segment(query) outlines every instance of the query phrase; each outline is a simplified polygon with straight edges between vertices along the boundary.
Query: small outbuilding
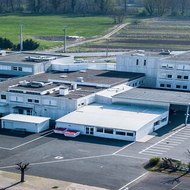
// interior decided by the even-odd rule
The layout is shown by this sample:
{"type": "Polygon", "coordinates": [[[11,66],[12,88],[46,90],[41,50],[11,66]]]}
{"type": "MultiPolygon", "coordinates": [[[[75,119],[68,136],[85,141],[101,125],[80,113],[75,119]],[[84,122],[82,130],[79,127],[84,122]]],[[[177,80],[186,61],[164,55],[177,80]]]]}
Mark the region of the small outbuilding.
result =
{"type": "Polygon", "coordinates": [[[76,130],[80,132],[80,134],[108,138],[132,141],[140,140],[140,139],[158,129],[164,126],[168,123],[168,108],[152,107],[148,106],[120,105],[109,105],[91,104],[93,105],[86,106],[65,116],[61,118],[56,121],[56,128],[63,128],[66,130],[76,130]]]}
{"type": "Polygon", "coordinates": [[[9,114],[9,115],[2,117],[1,120],[2,128],[16,130],[38,133],[43,131],[49,129],[49,122],[50,118],[44,117],[33,116],[29,115],[13,114],[9,114]]]}

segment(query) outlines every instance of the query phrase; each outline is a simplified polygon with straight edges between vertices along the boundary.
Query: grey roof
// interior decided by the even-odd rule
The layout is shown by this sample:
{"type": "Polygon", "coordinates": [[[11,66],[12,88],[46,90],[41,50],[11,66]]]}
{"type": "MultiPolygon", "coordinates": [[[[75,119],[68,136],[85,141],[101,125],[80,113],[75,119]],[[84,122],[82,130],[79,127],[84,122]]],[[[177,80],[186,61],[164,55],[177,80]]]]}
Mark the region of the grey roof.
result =
{"type": "Polygon", "coordinates": [[[113,96],[116,98],[126,99],[135,100],[146,101],[159,102],[172,104],[179,105],[188,105],[190,102],[190,93],[188,92],[173,91],[157,89],[136,88],[135,88],[120,94],[113,96]]]}
{"type": "Polygon", "coordinates": [[[167,60],[182,61],[190,61],[190,51],[186,51],[188,52],[183,52],[183,53],[171,56],[167,58],[167,60]]]}
{"type": "Polygon", "coordinates": [[[0,63],[12,63],[27,64],[27,63],[32,64],[36,64],[39,62],[27,61],[24,59],[27,57],[34,57],[45,56],[50,58],[51,57],[61,58],[65,56],[56,55],[52,54],[53,55],[49,54],[35,53],[22,53],[18,52],[20,53],[12,53],[5,56],[0,56],[0,63]]]}
{"type": "MultiPolygon", "coordinates": [[[[100,86],[98,87],[95,85],[82,85],[85,84],[95,84],[99,85],[103,84],[107,85],[107,87],[115,86],[115,85],[124,83],[131,80],[144,76],[144,74],[134,73],[123,72],[109,71],[91,70],[88,70],[85,72],[79,72],[81,71],[65,73],[61,72],[57,73],[45,73],[34,75],[8,80],[4,82],[0,83],[0,90],[3,91],[7,91],[10,86],[13,86],[10,90],[29,90],[33,91],[40,92],[54,88],[64,85],[69,88],[73,82],[76,82],[78,77],[81,77],[85,80],[79,84],[77,90],[73,91],[70,91],[70,93],[63,97],[77,99],[100,91],[105,88],[100,86]],[[35,81],[42,82],[46,82],[50,81],[51,80],[56,81],[52,84],[38,88],[25,87],[21,86],[17,86],[15,87],[12,85],[16,85],[21,81],[26,81],[30,82],[35,81]]],[[[60,96],[56,90],[54,93],[53,93],[47,95],[52,96],[56,97],[60,96]]]]}

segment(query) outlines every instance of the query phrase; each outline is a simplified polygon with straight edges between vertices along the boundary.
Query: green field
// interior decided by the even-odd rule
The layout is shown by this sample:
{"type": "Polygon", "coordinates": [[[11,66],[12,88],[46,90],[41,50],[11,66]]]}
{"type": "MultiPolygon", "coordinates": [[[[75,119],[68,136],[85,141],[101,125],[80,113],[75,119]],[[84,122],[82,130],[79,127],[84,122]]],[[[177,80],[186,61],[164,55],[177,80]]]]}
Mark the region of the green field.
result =
{"type": "Polygon", "coordinates": [[[82,51],[84,49],[90,51],[93,49],[100,50],[105,50],[107,47],[110,50],[115,50],[138,49],[159,50],[163,49],[178,50],[190,50],[190,19],[183,20],[179,19],[165,18],[154,18],[152,19],[141,19],[136,22],[132,21],[132,23],[125,28],[109,39],[109,42],[103,41],[96,42],[89,44],[85,44],[81,47],[77,47],[82,51]]]}
{"type": "MultiPolygon", "coordinates": [[[[87,38],[104,34],[108,30],[114,26],[112,18],[108,17],[79,17],[57,16],[18,16],[0,16],[0,36],[5,37],[9,39],[15,43],[19,43],[19,27],[21,23],[23,26],[23,31],[24,39],[31,38],[36,38],[36,36],[63,36],[64,34],[63,30],[64,26],[67,26],[67,35],[72,36],[82,36],[87,38]]],[[[62,45],[62,42],[53,42],[42,40],[37,39],[36,41],[40,42],[40,49],[48,48],[62,45]]]]}

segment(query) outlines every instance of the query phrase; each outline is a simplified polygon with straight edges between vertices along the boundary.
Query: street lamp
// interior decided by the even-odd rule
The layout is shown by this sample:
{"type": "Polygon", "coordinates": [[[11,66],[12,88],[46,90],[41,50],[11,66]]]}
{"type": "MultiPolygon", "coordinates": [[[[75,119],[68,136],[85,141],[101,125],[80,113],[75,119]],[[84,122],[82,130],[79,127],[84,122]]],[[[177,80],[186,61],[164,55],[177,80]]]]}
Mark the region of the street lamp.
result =
{"type": "Polygon", "coordinates": [[[67,36],[67,26],[64,26],[64,53],[66,53],[66,49],[67,45],[66,46],[67,36]]]}
{"type": "Polygon", "coordinates": [[[185,127],[187,125],[189,114],[190,102],[187,106],[186,114],[185,123],[185,127]]]}

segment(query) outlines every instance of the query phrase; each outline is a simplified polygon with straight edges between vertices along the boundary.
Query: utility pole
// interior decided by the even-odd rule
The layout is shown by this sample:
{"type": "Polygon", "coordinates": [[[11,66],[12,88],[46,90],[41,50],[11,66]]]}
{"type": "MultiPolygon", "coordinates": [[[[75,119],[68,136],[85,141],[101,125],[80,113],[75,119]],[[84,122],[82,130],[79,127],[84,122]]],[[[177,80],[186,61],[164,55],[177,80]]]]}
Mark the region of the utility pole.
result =
{"type": "Polygon", "coordinates": [[[67,43],[66,45],[67,41],[67,26],[64,26],[64,53],[66,53],[67,43]]]}
{"type": "Polygon", "coordinates": [[[22,33],[23,25],[20,25],[20,51],[24,50],[23,49],[23,34],[22,33]]]}
{"type": "Polygon", "coordinates": [[[109,47],[109,39],[106,39],[106,57],[108,57],[109,47]]]}
{"type": "Polygon", "coordinates": [[[186,112],[185,125],[186,126],[188,122],[189,112],[189,108],[190,104],[188,104],[186,112]]]}

